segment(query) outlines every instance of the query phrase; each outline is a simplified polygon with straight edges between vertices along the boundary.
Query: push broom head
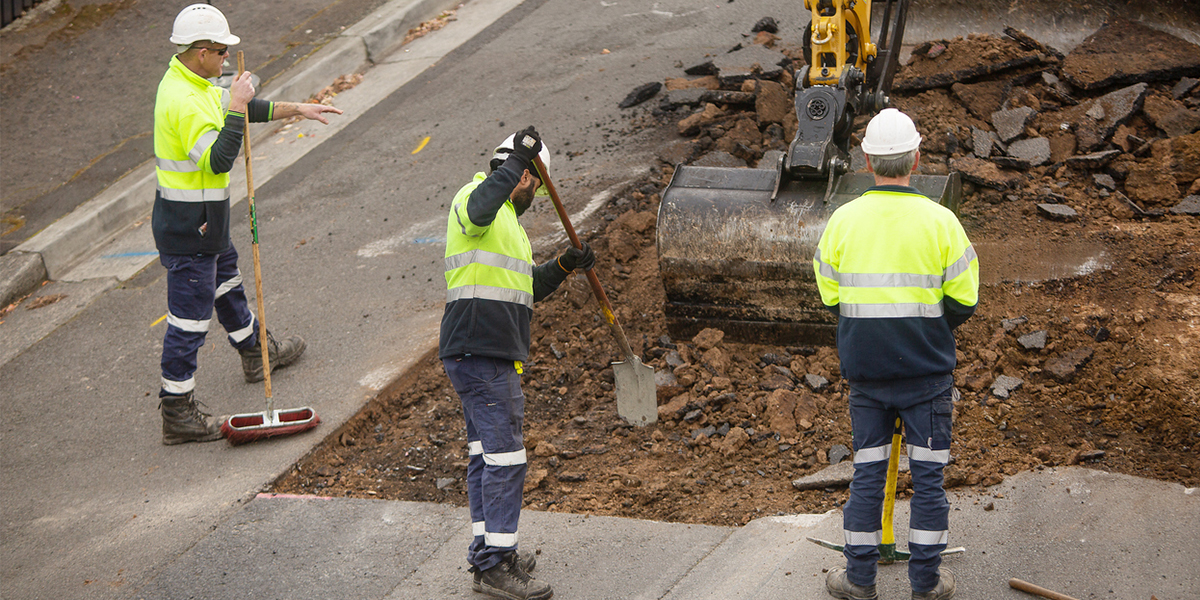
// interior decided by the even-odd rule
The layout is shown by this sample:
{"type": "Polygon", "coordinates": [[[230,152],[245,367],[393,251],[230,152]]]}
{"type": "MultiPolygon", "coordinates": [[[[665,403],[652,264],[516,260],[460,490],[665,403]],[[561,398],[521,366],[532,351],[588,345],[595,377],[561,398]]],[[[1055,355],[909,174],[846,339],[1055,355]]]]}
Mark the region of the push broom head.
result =
{"type": "Polygon", "coordinates": [[[235,445],[298,433],[314,428],[320,423],[320,419],[310,407],[233,415],[220,428],[230,444],[235,445]]]}

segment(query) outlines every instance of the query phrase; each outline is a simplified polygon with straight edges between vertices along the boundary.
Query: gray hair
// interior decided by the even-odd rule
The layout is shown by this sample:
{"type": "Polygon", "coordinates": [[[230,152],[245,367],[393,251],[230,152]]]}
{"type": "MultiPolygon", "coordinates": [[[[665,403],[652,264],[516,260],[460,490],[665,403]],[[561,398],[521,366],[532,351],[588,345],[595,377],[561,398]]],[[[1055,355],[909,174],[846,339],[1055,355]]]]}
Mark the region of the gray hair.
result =
{"type": "Polygon", "coordinates": [[[903,177],[910,174],[915,164],[917,150],[913,150],[905,153],[893,155],[870,155],[869,157],[873,173],[881,177],[894,178],[903,177]]]}

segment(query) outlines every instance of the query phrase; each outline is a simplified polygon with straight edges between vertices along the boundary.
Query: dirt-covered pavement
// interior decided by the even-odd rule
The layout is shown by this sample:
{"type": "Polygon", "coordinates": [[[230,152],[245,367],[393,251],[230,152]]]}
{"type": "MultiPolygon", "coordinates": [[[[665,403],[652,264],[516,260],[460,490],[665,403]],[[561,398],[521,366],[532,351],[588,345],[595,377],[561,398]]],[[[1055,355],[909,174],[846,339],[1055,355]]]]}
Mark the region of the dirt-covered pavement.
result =
{"type": "MultiPolygon", "coordinates": [[[[978,311],[959,331],[958,404],[947,486],[983,490],[1021,471],[1070,464],[1197,486],[1200,481],[1200,291],[1194,283],[1200,262],[1200,59],[1200,47],[1130,22],[1112,22],[1065,55],[1016,31],[1005,37],[975,36],[922,44],[897,78],[893,102],[915,118],[923,136],[923,173],[960,172],[965,179],[961,218],[979,253],[984,280],[978,311]]],[[[525,364],[526,440],[530,460],[525,499],[531,509],[727,525],[769,514],[824,511],[846,501],[846,489],[796,490],[791,482],[845,458],[852,440],[835,348],[735,344],[714,329],[690,339],[670,339],[666,329],[655,242],[658,202],[677,162],[754,166],[768,150],[785,150],[796,128],[789,72],[802,62],[801,50],[772,34],[731,40],[770,47],[794,61],[786,68],[740,81],[724,72],[707,76],[664,73],[664,91],[634,108],[624,133],[648,131],[662,139],[661,163],[610,201],[587,237],[600,258],[596,268],[635,350],[665,378],[659,388],[659,423],[642,429],[626,425],[616,416],[610,362],[619,356],[584,279],[576,278],[536,307],[530,360],[525,364]],[[671,93],[687,87],[740,94],[671,93]]],[[[466,444],[459,402],[432,353],[280,479],[275,492],[465,503],[466,444]]]]}

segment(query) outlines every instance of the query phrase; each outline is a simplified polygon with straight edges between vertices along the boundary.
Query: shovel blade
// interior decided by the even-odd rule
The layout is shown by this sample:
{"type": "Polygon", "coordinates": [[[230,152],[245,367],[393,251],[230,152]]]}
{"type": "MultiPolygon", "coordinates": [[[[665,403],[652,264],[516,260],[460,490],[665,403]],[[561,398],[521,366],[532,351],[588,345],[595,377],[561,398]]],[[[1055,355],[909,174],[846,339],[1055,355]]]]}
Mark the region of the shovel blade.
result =
{"type": "Polygon", "coordinates": [[[657,421],[657,398],[654,369],[642,363],[635,356],[628,361],[613,363],[618,414],[630,423],[636,426],[650,425],[657,421]]]}

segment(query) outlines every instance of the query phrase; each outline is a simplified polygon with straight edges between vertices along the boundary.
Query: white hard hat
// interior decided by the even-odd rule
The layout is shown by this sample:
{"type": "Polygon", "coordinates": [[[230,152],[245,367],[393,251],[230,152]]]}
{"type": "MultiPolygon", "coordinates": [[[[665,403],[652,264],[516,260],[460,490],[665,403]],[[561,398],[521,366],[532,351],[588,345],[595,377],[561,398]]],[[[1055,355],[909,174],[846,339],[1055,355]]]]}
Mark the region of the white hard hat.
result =
{"type": "Polygon", "coordinates": [[[861,146],[864,154],[876,156],[892,156],[904,154],[919,148],[921,138],[911,118],[895,108],[886,108],[880,112],[868,123],[863,141],[861,146]]]}
{"type": "Polygon", "coordinates": [[[188,46],[198,41],[205,40],[227,45],[237,45],[241,39],[231,33],[226,18],[218,9],[207,4],[193,4],[183,9],[175,19],[170,42],[177,45],[188,46]]]}
{"type": "MultiPolygon", "coordinates": [[[[491,168],[494,170],[507,159],[513,151],[515,134],[510,134],[500,145],[495,148],[493,156],[490,162],[491,168]]],[[[540,174],[536,173],[536,168],[530,170],[532,174],[540,179],[543,183],[535,192],[535,196],[548,196],[549,194],[544,182],[545,178],[540,174]]],[[[543,140],[541,149],[538,154],[546,168],[549,169],[550,155],[547,146],[543,140]]]]}

